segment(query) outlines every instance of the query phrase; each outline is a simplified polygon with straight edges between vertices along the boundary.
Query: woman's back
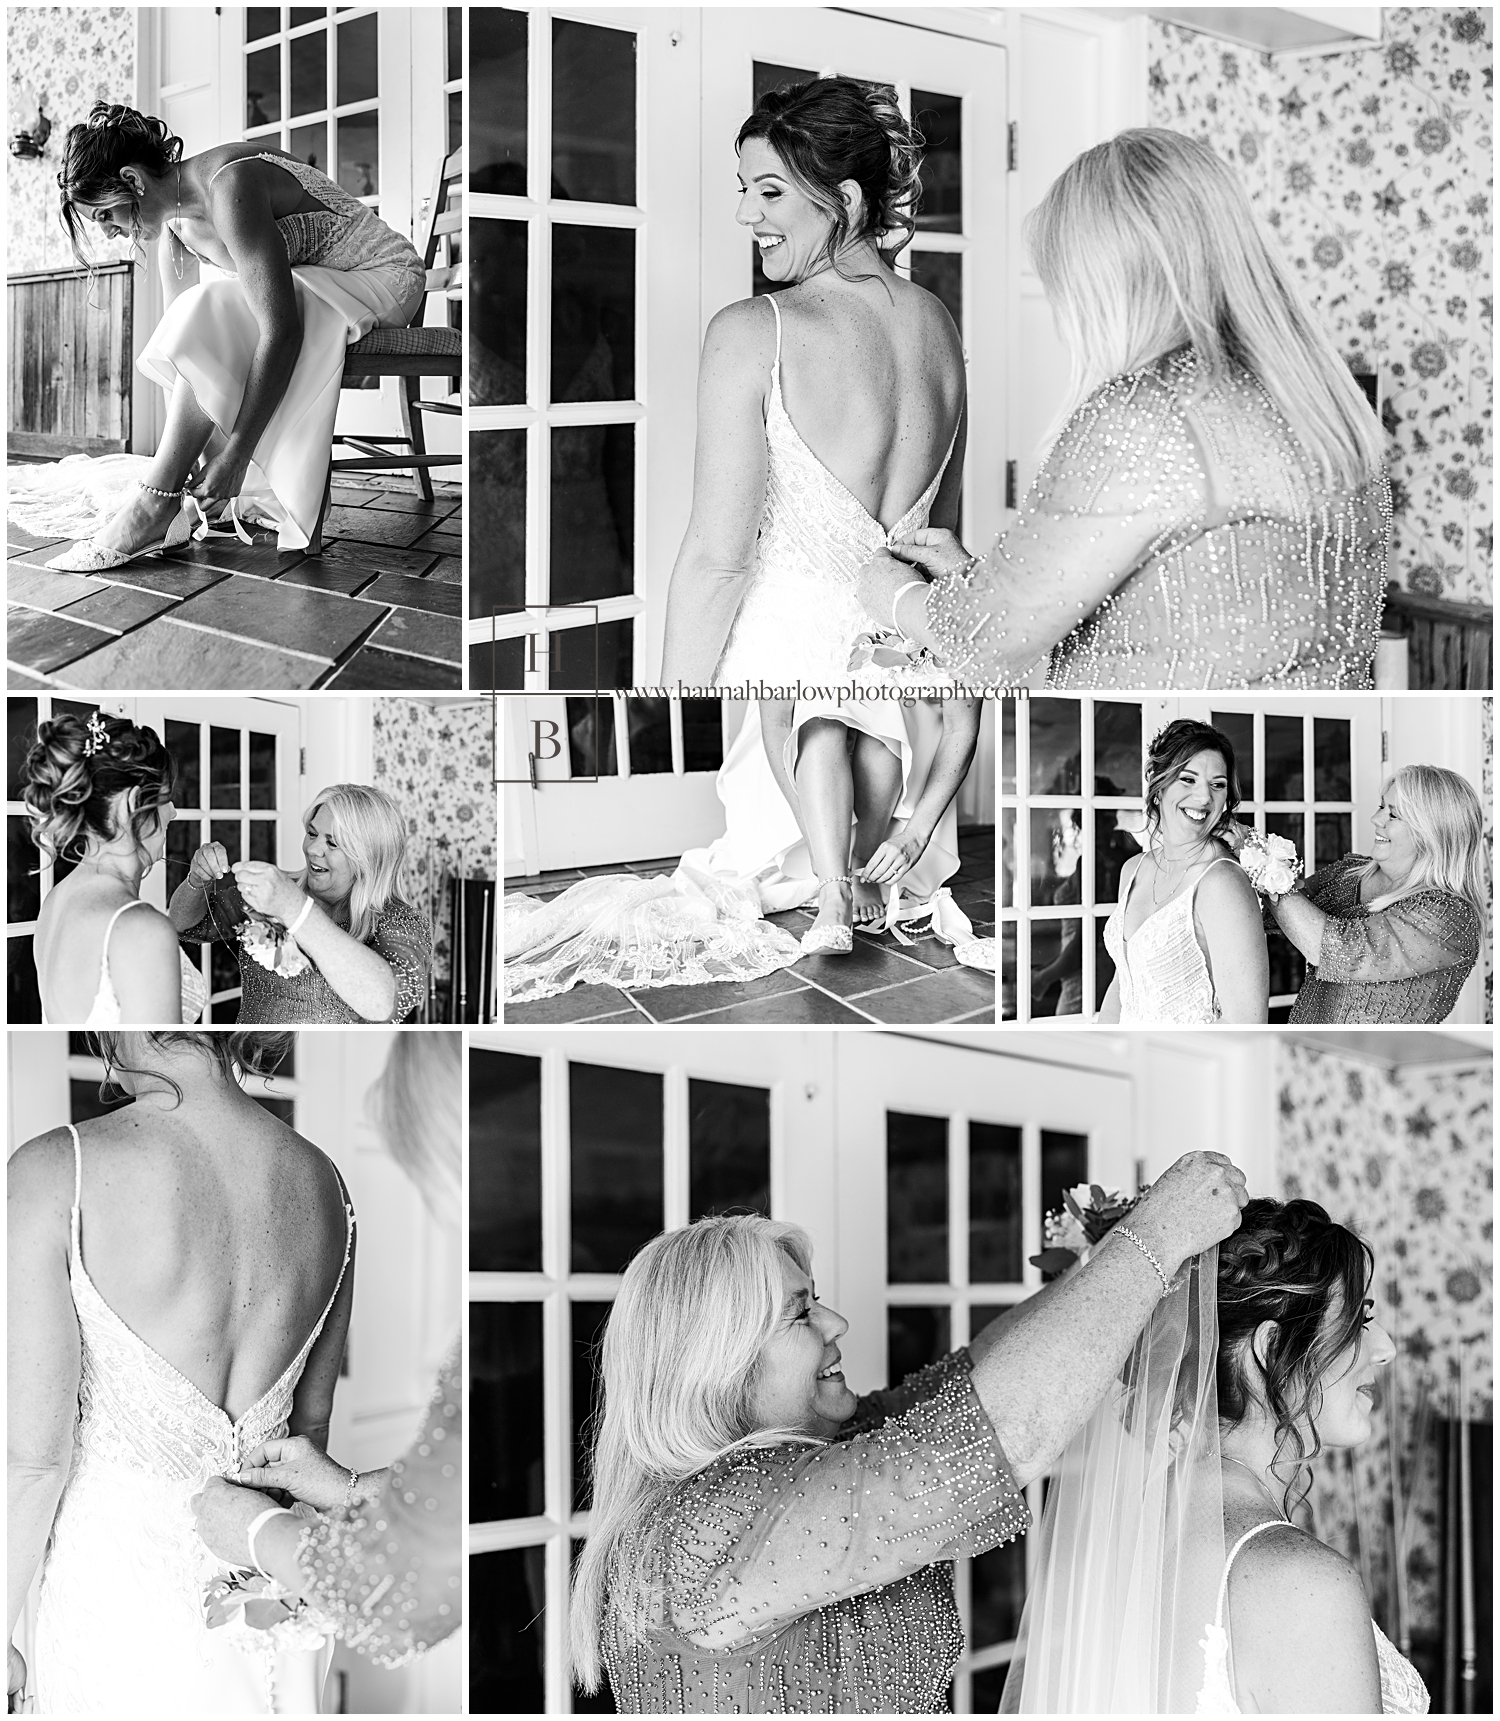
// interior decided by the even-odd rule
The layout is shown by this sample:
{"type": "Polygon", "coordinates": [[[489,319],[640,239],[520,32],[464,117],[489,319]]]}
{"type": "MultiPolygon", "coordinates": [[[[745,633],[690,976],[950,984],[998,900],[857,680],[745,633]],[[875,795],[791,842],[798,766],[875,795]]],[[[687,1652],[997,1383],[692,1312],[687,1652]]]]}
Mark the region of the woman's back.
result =
{"type": "Polygon", "coordinates": [[[950,316],[933,294],[885,270],[878,278],[829,289],[821,276],[778,295],[781,324],[780,383],[785,409],[808,448],[882,526],[889,530],[924,491],[952,448],[964,402],[964,366],[961,345],[950,316]]]}
{"type": "Polygon", "coordinates": [[[116,1316],[234,1422],[260,1399],[296,1358],[328,1307],[344,1263],[348,1226],[340,1183],[326,1156],[236,1089],[235,1095],[186,1101],[173,1111],[146,1110],[140,1103],[94,1121],[82,1129],[81,1245],[87,1277],[116,1316]]]}
{"type": "Polygon", "coordinates": [[[182,978],[175,933],[160,911],[131,907],[137,900],[117,878],[75,870],[49,893],[42,906],[32,947],[45,1019],[52,1023],[113,1026],[117,1023],[90,1023],[94,1007],[106,985],[105,948],[133,993],[140,993],[139,1001],[164,1000],[162,1008],[138,1012],[136,1020],[179,1021],[182,978]],[[164,1007],[175,999],[175,1010],[164,1007]]]}

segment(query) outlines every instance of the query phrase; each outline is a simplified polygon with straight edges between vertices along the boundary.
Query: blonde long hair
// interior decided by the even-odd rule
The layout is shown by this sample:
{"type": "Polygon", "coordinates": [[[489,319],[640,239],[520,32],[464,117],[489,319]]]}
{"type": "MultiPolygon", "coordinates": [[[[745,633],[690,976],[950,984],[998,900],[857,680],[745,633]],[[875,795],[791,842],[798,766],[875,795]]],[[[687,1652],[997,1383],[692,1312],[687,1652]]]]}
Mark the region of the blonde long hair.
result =
{"type": "MultiPolygon", "coordinates": [[[[1481,929],[1488,923],[1489,895],[1484,865],[1483,816],[1479,798],[1467,780],[1451,770],[1419,763],[1399,768],[1386,783],[1381,800],[1412,830],[1419,860],[1403,895],[1422,885],[1462,897],[1474,908],[1481,929]]],[[[1371,900],[1368,908],[1375,913],[1399,899],[1394,893],[1371,900]]],[[[1377,872],[1380,863],[1373,859],[1358,873],[1361,881],[1377,872]]]]}
{"type": "Polygon", "coordinates": [[[1329,487],[1354,490],[1382,469],[1383,433],[1362,392],[1317,320],[1235,174],[1207,145],[1167,129],[1130,129],[1078,156],[1056,181],[1026,221],[1026,241],[1071,357],[1070,394],[1058,427],[1095,389],[1113,377],[1143,369],[1183,344],[1192,344],[1209,387],[1240,365],[1260,383],[1329,487]]]}
{"type": "MultiPolygon", "coordinates": [[[[353,880],[348,900],[350,936],[366,944],[391,901],[404,902],[398,890],[407,844],[406,820],[398,804],[381,789],[361,784],[333,784],[318,792],[303,816],[304,829],[325,806],[332,815],[334,832],[352,866],[353,880]]],[[[297,881],[305,890],[308,876],[305,866],[297,881]]]]}
{"type": "MultiPolygon", "coordinates": [[[[603,1405],[593,1445],[591,1525],[574,1578],[571,1618],[571,1661],[575,1679],[586,1691],[597,1691],[602,1677],[601,1635],[614,1558],[622,1540],[672,1488],[739,1445],[807,1436],[756,1427],[753,1401],[760,1355],[781,1317],[785,1296],[781,1260],[784,1254],[810,1275],[811,1245],[801,1228],[757,1215],[708,1217],[653,1239],[629,1263],[608,1320],[602,1347],[603,1405]]],[[[639,1573],[621,1573],[620,1582],[639,1580],[639,1573]]]]}

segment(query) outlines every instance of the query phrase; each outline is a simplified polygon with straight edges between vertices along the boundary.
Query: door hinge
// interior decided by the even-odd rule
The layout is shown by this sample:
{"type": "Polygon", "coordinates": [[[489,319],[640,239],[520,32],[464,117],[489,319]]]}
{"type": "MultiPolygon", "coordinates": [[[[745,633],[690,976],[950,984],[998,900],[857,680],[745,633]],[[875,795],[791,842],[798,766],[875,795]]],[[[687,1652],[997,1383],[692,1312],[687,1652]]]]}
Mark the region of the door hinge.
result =
{"type": "Polygon", "coordinates": [[[1005,476],[1005,497],[1004,504],[1005,508],[1013,510],[1017,507],[1017,460],[1011,459],[1006,461],[1005,476]]]}
{"type": "Polygon", "coordinates": [[[1383,766],[1389,762],[1389,733],[1382,728],[1381,735],[1381,761],[1383,766]]]}
{"type": "Polygon", "coordinates": [[[1008,124],[1007,137],[1007,171],[1012,172],[1018,171],[1018,122],[1013,120],[1008,124]]]}
{"type": "Polygon", "coordinates": [[[306,747],[299,747],[299,776],[306,776],[306,747]]]}

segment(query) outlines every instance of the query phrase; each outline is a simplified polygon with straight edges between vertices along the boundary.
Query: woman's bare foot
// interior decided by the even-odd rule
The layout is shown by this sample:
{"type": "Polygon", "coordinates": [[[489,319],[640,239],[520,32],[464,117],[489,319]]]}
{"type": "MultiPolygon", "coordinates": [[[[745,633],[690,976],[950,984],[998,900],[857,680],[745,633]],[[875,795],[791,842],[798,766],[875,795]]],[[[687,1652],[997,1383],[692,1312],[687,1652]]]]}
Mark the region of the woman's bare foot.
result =
{"type": "Polygon", "coordinates": [[[885,904],[880,887],[856,877],[853,884],[853,920],[855,925],[867,925],[880,921],[885,916],[885,904]]]}
{"type": "Polygon", "coordinates": [[[812,930],[846,928],[852,925],[852,895],[850,882],[846,880],[833,880],[819,886],[818,907],[812,930]]]}
{"type": "Polygon", "coordinates": [[[181,507],[181,498],[177,496],[165,497],[142,489],[136,491],[93,540],[100,547],[129,555],[161,540],[181,507]]]}

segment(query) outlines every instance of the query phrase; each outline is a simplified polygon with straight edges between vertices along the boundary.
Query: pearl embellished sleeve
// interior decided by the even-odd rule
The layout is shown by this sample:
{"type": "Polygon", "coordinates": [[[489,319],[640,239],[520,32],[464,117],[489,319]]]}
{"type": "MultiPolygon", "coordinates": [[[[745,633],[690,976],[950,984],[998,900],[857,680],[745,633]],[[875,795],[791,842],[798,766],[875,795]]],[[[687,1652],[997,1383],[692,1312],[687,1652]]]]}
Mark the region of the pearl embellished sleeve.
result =
{"type": "Polygon", "coordinates": [[[384,1668],[404,1665],[452,1633],[460,1624],[461,1502],[462,1436],[459,1345],[455,1344],[444,1362],[417,1442],[394,1463],[376,1494],[348,1509],[325,1514],[303,1531],[297,1547],[305,1600],[335,1621],[339,1638],[384,1668]]]}
{"type": "Polygon", "coordinates": [[[428,976],[432,963],[431,941],[426,928],[416,912],[402,902],[392,902],[380,920],[370,941],[370,947],[391,965],[397,988],[390,1019],[397,1023],[407,1020],[421,1005],[426,995],[428,976]]]}
{"type": "Polygon", "coordinates": [[[1324,925],[1317,974],[1325,982],[1348,984],[1394,981],[1461,966],[1468,972],[1479,954],[1479,935],[1473,908],[1461,898],[1442,890],[1423,890],[1372,913],[1342,918],[1331,914],[1324,925]]]}
{"type": "Polygon", "coordinates": [[[660,1562],[641,1593],[661,1596],[664,1606],[656,1625],[702,1649],[724,1650],[747,1642],[815,1609],[895,1582],[931,1564],[985,1551],[1024,1532],[1029,1516],[993,1428],[974,1394],[965,1352],[939,1363],[908,1408],[882,1417],[877,1427],[825,1445],[786,1444],[737,1450],[675,1493],[647,1546],[657,1549],[660,1562]]]}
{"type": "Polygon", "coordinates": [[[1108,382],[1079,407],[1058,437],[1010,529],[969,572],[939,577],[928,596],[928,620],[943,667],[976,681],[1014,683],[1102,603],[1139,564],[1170,545],[1177,534],[1197,531],[1207,509],[1209,479],[1170,382],[1149,371],[1108,382]]]}

